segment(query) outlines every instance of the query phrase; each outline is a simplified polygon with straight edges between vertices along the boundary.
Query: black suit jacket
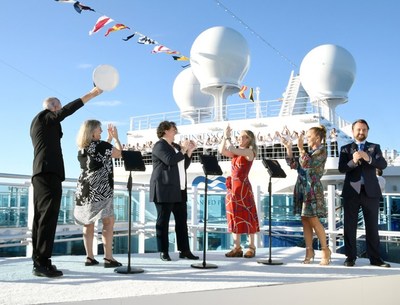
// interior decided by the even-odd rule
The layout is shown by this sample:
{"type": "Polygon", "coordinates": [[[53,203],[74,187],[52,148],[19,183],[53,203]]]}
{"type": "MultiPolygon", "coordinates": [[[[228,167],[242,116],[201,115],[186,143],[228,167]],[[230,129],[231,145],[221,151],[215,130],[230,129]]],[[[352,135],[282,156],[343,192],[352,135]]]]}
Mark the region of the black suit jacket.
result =
{"type": "Polygon", "coordinates": [[[182,192],[180,185],[178,162],[184,160],[185,164],[185,176],[186,174],[186,169],[190,166],[191,160],[185,153],[185,155],[180,152],[181,149],[179,145],[175,144],[173,145],[179,150],[177,154],[175,150],[166,140],[160,139],[154,146],[152,150],[152,161],[153,169],[150,181],[150,196],[149,200],[152,202],[183,202],[187,201],[186,189],[182,192]]]}
{"type": "Polygon", "coordinates": [[[35,116],[31,124],[30,130],[30,134],[34,150],[33,171],[32,177],[42,173],[52,173],[58,175],[62,180],[65,180],[65,172],[61,146],[62,130],[60,122],[80,108],[84,105],[80,98],[69,103],[56,112],[45,110],[42,111],[35,116]]]}
{"type": "Polygon", "coordinates": [[[359,194],[361,185],[361,176],[364,176],[364,181],[365,191],[368,197],[376,198],[381,196],[381,191],[376,174],[376,168],[385,169],[387,165],[387,163],[383,156],[379,145],[374,143],[366,142],[364,148],[364,149],[371,158],[371,162],[369,163],[364,160],[360,161],[359,164],[354,164],[353,160],[353,153],[359,149],[355,142],[348,144],[341,147],[338,168],[341,173],[346,173],[342,193],[342,197],[347,198],[356,196],[359,194]]]}

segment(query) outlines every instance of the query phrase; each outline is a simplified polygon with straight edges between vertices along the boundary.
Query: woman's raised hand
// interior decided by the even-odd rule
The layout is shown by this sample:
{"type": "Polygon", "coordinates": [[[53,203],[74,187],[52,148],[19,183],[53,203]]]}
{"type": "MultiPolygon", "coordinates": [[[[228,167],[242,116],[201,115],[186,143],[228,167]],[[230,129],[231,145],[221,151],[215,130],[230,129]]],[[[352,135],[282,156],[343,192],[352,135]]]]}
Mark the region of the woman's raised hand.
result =
{"type": "Polygon", "coordinates": [[[229,124],[228,124],[224,132],[224,138],[226,139],[231,137],[231,130],[233,129],[231,129],[229,124]]]}

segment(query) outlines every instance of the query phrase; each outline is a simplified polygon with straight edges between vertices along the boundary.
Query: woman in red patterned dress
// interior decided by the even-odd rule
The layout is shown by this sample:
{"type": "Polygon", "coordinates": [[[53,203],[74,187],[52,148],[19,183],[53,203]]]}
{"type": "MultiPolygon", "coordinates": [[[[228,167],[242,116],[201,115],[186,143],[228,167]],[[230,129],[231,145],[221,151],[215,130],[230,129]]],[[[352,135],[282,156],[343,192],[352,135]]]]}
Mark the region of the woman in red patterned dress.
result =
{"type": "Polygon", "coordinates": [[[234,248],[224,255],[227,257],[242,257],[251,258],[255,256],[256,249],[255,244],[255,233],[260,232],[258,217],[252,187],[248,178],[248,175],[252,165],[253,161],[257,154],[257,147],[255,137],[252,131],[248,130],[242,130],[238,139],[239,141],[237,149],[231,142],[231,127],[228,125],[224,133],[224,137],[220,144],[219,150],[221,154],[232,159],[231,176],[228,176],[226,182],[227,187],[226,204],[226,211],[228,226],[228,231],[232,233],[234,244],[234,248]],[[249,234],[249,247],[244,256],[241,244],[241,234],[249,234]]]}

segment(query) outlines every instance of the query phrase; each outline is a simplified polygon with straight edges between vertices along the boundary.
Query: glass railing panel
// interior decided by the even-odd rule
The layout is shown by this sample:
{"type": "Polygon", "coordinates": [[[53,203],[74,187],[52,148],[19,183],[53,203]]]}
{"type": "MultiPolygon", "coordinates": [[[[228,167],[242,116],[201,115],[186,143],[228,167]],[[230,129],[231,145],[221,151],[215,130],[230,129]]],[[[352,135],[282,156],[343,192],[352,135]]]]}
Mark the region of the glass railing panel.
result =
{"type": "Polygon", "coordinates": [[[27,227],[27,220],[28,214],[27,210],[28,204],[28,187],[24,186],[4,185],[0,185],[0,227],[6,228],[15,227],[13,228],[23,227],[27,227]]]}
{"type": "MultiPolygon", "coordinates": [[[[28,221],[28,209],[30,178],[24,179],[7,179],[11,182],[0,181],[0,255],[9,255],[18,249],[23,253],[25,245],[28,221]],[[5,249],[1,245],[14,243],[13,250],[5,249]],[[18,243],[23,246],[16,246],[18,243]]],[[[293,198],[291,193],[272,195],[272,245],[282,247],[302,244],[302,226],[299,217],[293,214],[293,198]]],[[[207,207],[208,211],[207,226],[208,236],[207,245],[208,249],[229,249],[232,244],[231,234],[227,232],[226,224],[225,195],[224,191],[209,191],[207,198],[207,207]]],[[[68,227],[73,229],[70,235],[68,229],[63,236],[58,236],[57,248],[55,253],[62,253],[76,249],[82,249],[82,235],[75,233],[82,228],[74,224],[73,216],[76,181],[69,181],[63,184],[63,192],[58,220],[59,228],[68,227]]],[[[156,216],[156,210],[154,204],[149,201],[148,187],[139,186],[135,185],[132,190],[132,224],[137,225],[145,225],[144,234],[146,241],[145,248],[147,252],[156,250],[154,233],[156,216]],[[139,213],[143,201],[145,206],[144,224],[140,224],[139,213]]],[[[127,236],[126,224],[128,220],[129,198],[125,183],[117,183],[115,189],[114,204],[116,224],[120,231],[116,233],[116,252],[126,251],[127,241],[127,236]]],[[[400,194],[384,194],[381,202],[379,222],[380,230],[389,232],[391,234],[400,231],[400,194]]],[[[205,198],[204,190],[199,190],[194,198],[192,189],[189,189],[188,206],[189,228],[195,232],[198,251],[203,248],[203,226],[205,198]],[[193,211],[197,222],[192,223],[190,218],[193,211]]],[[[261,220],[260,225],[263,232],[260,236],[264,245],[268,245],[269,203],[269,194],[262,193],[258,199],[260,208],[258,212],[261,220]]],[[[343,229],[343,211],[341,198],[337,195],[335,199],[335,225],[338,230],[343,229]]],[[[137,249],[138,231],[132,231],[132,249],[137,249]]],[[[385,245],[399,240],[400,235],[385,237],[385,245]]],[[[176,239],[173,233],[173,216],[171,222],[171,243],[176,239]]],[[[246,244],[245,236],[243,236],[242,245],[246,244]]],[[[324,225],[327,225],[326,219],[322,219],[324,225]]],[[[363,222],[360,222],[360,229],[363,229],[363,222]]]]}

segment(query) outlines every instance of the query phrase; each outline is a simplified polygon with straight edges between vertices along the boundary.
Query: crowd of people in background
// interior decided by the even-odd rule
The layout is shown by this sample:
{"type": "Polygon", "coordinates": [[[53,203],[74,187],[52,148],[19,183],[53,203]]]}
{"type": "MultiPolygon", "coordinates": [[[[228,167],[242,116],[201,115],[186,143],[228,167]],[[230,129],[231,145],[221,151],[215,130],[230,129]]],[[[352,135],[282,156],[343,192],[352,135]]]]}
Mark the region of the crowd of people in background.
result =
{"type": "MultiPolygon", "coordinates": [[[[298,140],[301,135],[305,139],[306,132],[303,130],[298,131],[294,130],[291,131],[286,125],[281,131],[267,132],[259,132],[255,135],[257,141],[258,151],[256,159],[284,159],[286,155],[286,151],[283,142],[287,142],[292,144],[293,154],[294,157],[299,157],[298,140]]],[[[194,161],[198,161],[198,155],[201,154],[218,155],[222,161],[223,160],[228,159],[218,153],[218,147],[223,138],[223,133],[194,134],[189,136],[187,135],[181,135],[181,139],[177,142],[181,145],[183,141],[188,140],[195,141],[197,149],[192,153],[194,161]]],[[[129,144],[123,144],[123,150],[131,150],[140,151],[142,154],[146,163],[151,162],[151,155],[154,144],[154,141],[149,140],[142,143],[137,142],[135,145],[129,144]]],[[[324,144],[329,157],[339,157],[338,146],[338,134],[335,128],[332,128],[327,136],[327,140],[324,144]]],[[[240,133],[232,131],[232,145],[238,147],[240,133]]],[[[303,146],[306,151],[308,149],[306,140],[304,140],[303,146]]],[[[116,161],[118,166],[118,161],[116,161]]]]}

